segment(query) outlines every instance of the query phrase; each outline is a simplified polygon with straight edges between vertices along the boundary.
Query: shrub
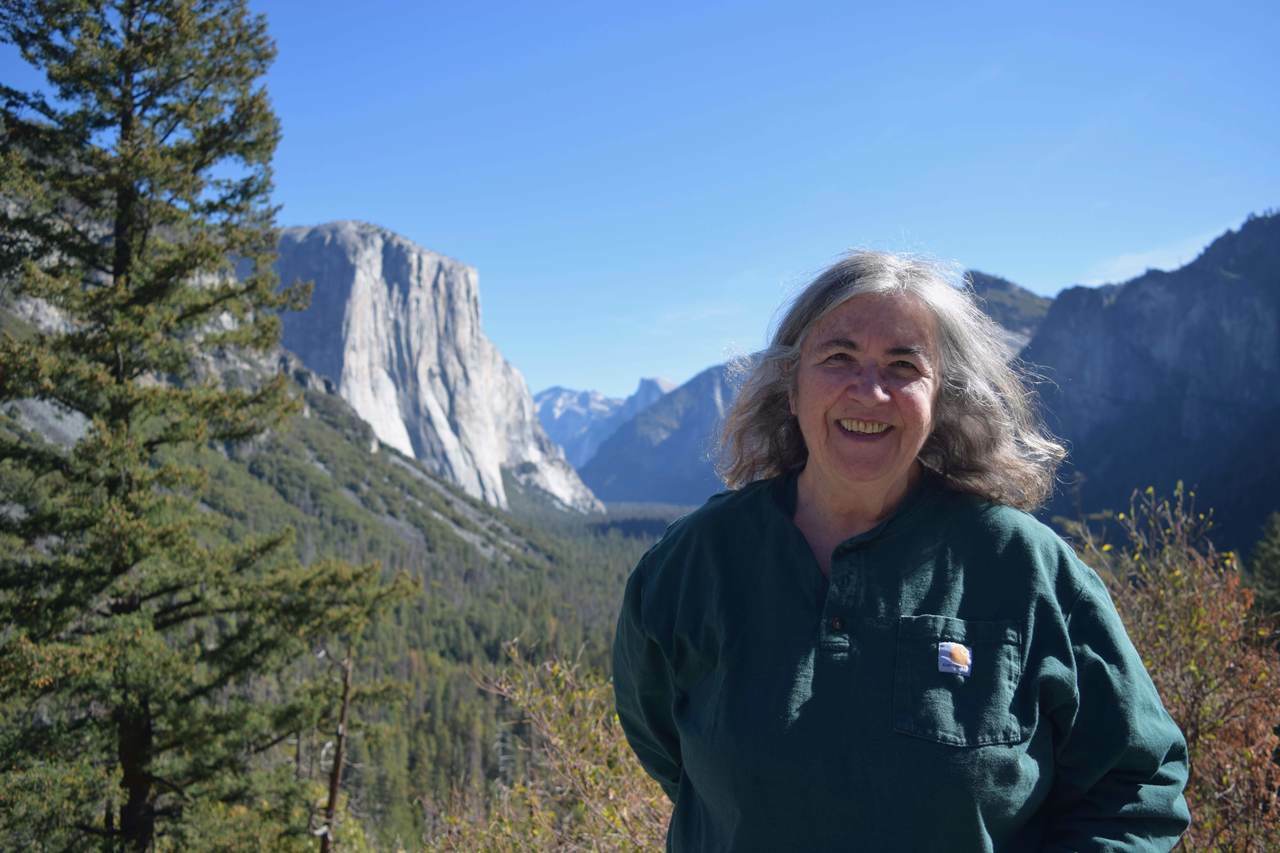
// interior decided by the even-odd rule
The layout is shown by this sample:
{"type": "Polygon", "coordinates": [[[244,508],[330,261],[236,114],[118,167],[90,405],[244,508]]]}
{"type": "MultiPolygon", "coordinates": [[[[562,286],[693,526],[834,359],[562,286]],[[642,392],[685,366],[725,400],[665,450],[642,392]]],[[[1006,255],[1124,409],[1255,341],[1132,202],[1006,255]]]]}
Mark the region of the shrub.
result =
{"type": "Polygon", "coordinates": [[[1273,728],[1280,705],[1280,667],[1272,645],[1275,625],[1259,619],[1253,609],[1253,593],[1243,584],[1236,555],[1216,551],[1207,535],[1212,525],[1212,516],[1195,512],[1192,498],[1179,486],[1170,500],[1156,496],[1151,488],[1132,498],[1130,509],[1111,518],[1113,525],[1102,531],[1074,525],[1082,557],[1107,578],[1115,604],[1168,710],[1186,734],[1191,772],[1186,794],[1193,822],[1182,843],[1186,849],[1280,850],[1280,813],[1277,798],[1280,770],[1271,760],[1279,741],[1273,728]],[[1105,533],[1118,529],[1122,540],[1115,546],[1105,542],[1105,533]]]}
{"type": "Polygon", "coordinates": [[[605,677],[558,659],[537,665],[524,659],[515,643],[506,646],[510,662],[497,677],[483,680],[482,686],[505,699],[519,714],[518,723],[530,731],[526,742],[528,771],[521,780],[496,786],[486,817],[468,818],[451,809],[431,843],[435,849],[455,851],[504,851],[538,849],[565,851],[592,850],[654,850],[663,848],[671,808],[659,786],[643,772],[625,740],[615,713],[612,687],[605,677]]]}

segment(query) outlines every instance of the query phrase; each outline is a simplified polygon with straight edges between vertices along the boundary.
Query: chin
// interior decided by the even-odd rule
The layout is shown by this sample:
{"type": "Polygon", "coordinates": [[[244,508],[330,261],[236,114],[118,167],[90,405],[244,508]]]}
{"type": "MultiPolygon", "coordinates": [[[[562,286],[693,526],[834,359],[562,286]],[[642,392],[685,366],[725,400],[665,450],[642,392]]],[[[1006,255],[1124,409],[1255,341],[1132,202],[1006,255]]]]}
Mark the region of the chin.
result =
{"type": "Polygon", "coordinates": [[[913,466],[909,464],[902,468],[890,468],[886,466],[847,466],[837,474],[838,479],[847,484],[850,488],[859,489],[865,488],[891,490],[895,487],[909,482],[913,466]]]}

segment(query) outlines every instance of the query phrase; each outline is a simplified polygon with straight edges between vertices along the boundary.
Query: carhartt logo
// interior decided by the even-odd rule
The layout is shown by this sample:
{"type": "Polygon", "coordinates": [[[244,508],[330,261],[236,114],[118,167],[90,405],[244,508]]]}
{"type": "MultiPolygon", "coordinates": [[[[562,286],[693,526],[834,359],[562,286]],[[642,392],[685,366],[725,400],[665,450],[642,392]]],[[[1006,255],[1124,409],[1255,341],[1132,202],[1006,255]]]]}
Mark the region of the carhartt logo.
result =
{"type": "Polygon", "coordinates": [[[950,642],[939,642],[938,647],[938,668],[940,672],[969,676],[972,659],[971,650],[962,644],[950,642]]]}

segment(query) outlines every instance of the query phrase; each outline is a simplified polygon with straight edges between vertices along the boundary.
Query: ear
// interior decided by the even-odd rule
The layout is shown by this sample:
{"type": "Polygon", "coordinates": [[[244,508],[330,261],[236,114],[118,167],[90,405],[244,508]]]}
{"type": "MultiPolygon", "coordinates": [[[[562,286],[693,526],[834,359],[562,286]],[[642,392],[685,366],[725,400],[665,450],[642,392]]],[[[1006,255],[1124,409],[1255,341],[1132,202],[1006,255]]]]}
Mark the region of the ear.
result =
{"type": "Polygon", "coordinates": [[[793,417],[797,416],[797,412],[795,398],[795,392],[794,389],[788,392],[788,404],[790,413],[793,417]]]}

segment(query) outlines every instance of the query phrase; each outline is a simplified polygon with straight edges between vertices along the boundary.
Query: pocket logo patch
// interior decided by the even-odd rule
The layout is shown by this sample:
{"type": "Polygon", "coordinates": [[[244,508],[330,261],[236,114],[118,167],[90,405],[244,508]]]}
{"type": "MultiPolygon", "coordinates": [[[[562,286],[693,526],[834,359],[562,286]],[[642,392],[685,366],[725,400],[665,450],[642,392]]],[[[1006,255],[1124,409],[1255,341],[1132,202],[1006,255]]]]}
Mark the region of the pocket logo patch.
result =
{"type": "Polygon", "coordinates": [[[938,671],[945,673],[956,674],[962,676],[969,676],[972,660],[971,649],[960,643],[948,642],[939,642],[938,647],[938,671]]]}

